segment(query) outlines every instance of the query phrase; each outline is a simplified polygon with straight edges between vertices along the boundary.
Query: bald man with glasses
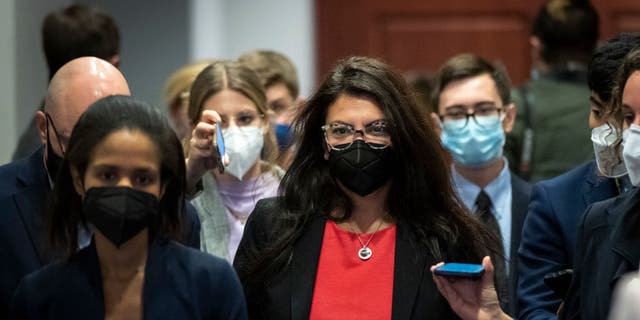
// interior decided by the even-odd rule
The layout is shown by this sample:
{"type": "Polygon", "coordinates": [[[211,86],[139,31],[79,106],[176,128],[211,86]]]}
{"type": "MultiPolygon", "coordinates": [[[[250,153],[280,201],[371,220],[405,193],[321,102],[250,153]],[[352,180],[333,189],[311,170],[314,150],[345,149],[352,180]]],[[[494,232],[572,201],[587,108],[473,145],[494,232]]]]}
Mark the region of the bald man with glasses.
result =
{"type": "MultiPolygon", "coordinates": [[[[0,166],[0,319],[6,318],[13,293],[19,282],[24,276],[64,256],[59,252],[53,252],[45,233],[47,202],[47,198],[55,183],[58,172],[63,163],[66,147],[72,130],[82,113],[93,103],[101,98],[112,95],[129,95],[130,91],[126,80],[119,70],[107,61],[94,57],[81,57],[67,63],[55,73],[49,85],[44,109],[36,114],[36,123],[41,143],[40,147],[28,157],[0,166]]],[[[188,204],[185,219],[185,244],[199,249],[200,222],[193,207],[188,204]]],[[[88,245],[91,239],[92,231],[82,226],[78,226],[79,248],[88,245]]]]}

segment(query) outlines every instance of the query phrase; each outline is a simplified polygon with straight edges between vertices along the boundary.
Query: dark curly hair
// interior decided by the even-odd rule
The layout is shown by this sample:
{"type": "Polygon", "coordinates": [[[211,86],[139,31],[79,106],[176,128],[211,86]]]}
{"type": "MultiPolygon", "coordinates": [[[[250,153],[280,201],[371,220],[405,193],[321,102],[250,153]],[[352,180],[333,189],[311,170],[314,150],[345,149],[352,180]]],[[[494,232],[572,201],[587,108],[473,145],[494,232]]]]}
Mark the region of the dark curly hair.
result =
{"type": "Polygon", "coordinates": [[[602,101],[607,105],[611,101],[612,95],[612,90],[614,86],[616,73],[626,55],[633,49],[640,45],[640,34],[634,33],[623,33],[612,38],[594,51],[592,58],[589,64],[588,73],[588,84],[590,89],[597,94],[602,101]]]}
{"type": "Polygon", "coordinates": [[[352,207],[351,201],[339,187],[329,171],[328,161],[323,157],[325,152],[322,128],[326,121],[327,110],[341,96],[363,97],[372,101],[380,108],[385,117],[397,162],[393,171],[387,201],[388,212],[397,222],[406,226],[416,247],[444,260],[451,261],[480,261],[483,256],[497,254],[500,243],[498,239],[484,228],[462,205],[453,188],[446,153],[426,114],[422,111],[408,85],[400,74],[379,60],[365,57],[352,57],[339,62],[305,106],[294,122],[294,128],[298,150],[280,186],[279,221],[273,233],[276,237],[260,255],[237,269],[240,277],[246,287],[259,286],[285,268],[294,243],[301,237],[308,222],[314,215],[333,220],[342,220],[350,218],[352,207]],[[331,216],[331,211],[343,214],[338,218],[331,216]]]}

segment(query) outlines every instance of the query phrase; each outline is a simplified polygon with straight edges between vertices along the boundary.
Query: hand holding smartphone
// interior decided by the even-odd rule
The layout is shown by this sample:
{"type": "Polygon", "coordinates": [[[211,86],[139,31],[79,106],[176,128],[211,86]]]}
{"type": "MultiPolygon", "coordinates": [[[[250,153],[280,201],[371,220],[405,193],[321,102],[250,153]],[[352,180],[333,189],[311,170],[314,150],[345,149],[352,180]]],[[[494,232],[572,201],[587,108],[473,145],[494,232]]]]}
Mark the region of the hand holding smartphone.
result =
{"type": "Polygon", "coordinates": [[[481,264],[451,263],[445,264],[441,262],[431,266],[432,277],[439,291],[447,301],[454,312],[462,319],[512,319],[501,308],[499,299],[494,284],[494,269],[489,256],[484,256],[481,264]]]}
{"type": "Polygon", "coordinates": [[[435,275],[447,277],[452,277],[466,279],[474,280],[478,280],[481,278],[485,271],[483,266],[479,264],[455,263],[445,263],[445,264],[437,268],[433,271],[435,275]]]}
{"type": "Polygon", "coordinates": [[[213,136],[212,143],[214,151],[213,156],[219,171],[222,174],[225,170],[223,159],[225,152],[225,148],[224,139],[219,126],[217,123],[215,125],[216,129],[213,136]]]}

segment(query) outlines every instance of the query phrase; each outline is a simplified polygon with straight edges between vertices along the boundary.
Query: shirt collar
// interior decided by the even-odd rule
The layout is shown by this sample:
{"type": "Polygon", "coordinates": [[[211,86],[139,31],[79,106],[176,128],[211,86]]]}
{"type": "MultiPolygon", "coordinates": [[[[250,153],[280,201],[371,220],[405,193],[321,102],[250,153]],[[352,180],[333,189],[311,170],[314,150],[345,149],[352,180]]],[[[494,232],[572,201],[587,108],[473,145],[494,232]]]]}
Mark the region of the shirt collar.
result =
{"type": "MultiPolygon", "coordinates": [[[[507,194],[503,191],[510,187],[510,173],[508,160],[504,157],[502,157],[503,161],[503,167],[498,177],[489,183],[484,189],[491,200],[495,212],[495,204],[499,202],[507,194]]],[[[452,165],[452,178],[459,195],[466,207],[471,210],[475,210],[475,200],[482,189],[468,180],[458,173],[453,164],[452,165]]]]}

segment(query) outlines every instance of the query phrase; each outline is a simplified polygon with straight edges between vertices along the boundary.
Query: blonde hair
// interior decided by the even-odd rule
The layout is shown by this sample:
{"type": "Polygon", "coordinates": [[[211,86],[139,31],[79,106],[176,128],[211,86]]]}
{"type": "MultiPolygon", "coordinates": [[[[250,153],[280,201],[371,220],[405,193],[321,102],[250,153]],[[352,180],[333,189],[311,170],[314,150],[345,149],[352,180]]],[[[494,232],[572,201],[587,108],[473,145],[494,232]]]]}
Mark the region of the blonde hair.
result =
{"type": "Polygon", "coordinates": [[[192,63],[182,67],[174,72],[167,80],[164,86],[163,95],[164,100],[168,107],[170,112],[175,112],[184,100],[188,98],[192,83],[194,82],[198,74],[207,66],[215,62],[215,60],[205,60],[192,63]]]}
{"type": "Polygon", "coordinates": [[[239,57],[238,61],[246,65],[255,71],[260,78],[265,88],[268,88],[279,83],[283,83],[287,88],[294,101],[299,95],[299,82],[295,66],[289,58],[283,54],[275,51],[267,50],[255,50],[246,53],[239,57]]]}

